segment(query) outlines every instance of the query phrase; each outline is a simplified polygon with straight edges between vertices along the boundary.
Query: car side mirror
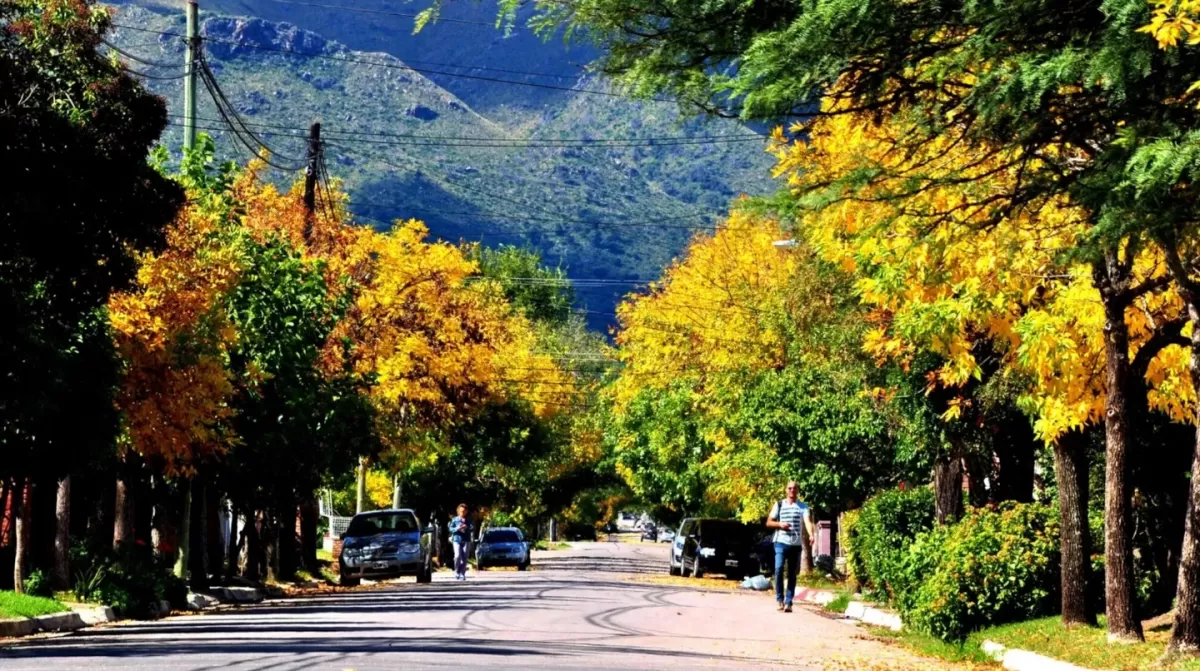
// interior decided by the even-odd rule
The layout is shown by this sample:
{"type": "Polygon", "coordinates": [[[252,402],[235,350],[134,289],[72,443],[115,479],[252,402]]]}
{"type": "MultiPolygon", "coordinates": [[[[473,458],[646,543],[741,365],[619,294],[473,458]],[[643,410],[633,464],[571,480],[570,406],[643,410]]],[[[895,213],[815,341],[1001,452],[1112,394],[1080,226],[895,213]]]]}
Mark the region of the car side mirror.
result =
{"type": "Polygon", "coordinates": [[[434,533],[435,531],[435,527],[433,524],[429,524],[424,527],[423,533],[434,533]]]}
{"type": "Polygon", "coordinates": [[[339,534],[339,539],[344,541],[347,535],[346,532],[341,532],[343,533],[339,534]]]}

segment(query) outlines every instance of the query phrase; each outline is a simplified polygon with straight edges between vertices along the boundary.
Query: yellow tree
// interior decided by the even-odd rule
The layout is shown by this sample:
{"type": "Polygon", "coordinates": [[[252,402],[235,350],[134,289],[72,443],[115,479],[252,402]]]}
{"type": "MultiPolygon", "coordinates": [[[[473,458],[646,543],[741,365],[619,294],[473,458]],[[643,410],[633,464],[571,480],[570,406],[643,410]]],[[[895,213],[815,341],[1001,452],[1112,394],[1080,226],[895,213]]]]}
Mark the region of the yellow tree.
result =
{"type": "MultiPolygon", "coordinates": [[[[1007,196],[1021,177],[1019,157],[1010,152],[965,146],[948,137],[927,144],[919,151],[902,151],[903,120],[882,127],[863,115],[834,114],[812,125],[808,140],[786,141],[779,132],[773,150],[779,161],[776,171],[798,195],[800,232],[824,258],[856,272],[858,292],[880,327],[869,333],[863,345],[877,357],[904,359],[923,349],[939,354],[944,362],[930,380],[931,388],[961,388],[984,375],[985,366],[1022,382],[1021,400],[1042,440],[1054,444],[1062,495],[1064,619],[1090,621],[1083,588],[1086,571],[1086,471],[1077,437],[1080,428],[1103,421],[1112,403],[1106,354],[1107,314],[1093,267],[1070,256],[1087,230],[1081,214],[1061,198],[1018,203],[1007,196]]],[[[1132,298],[1124,308],[1122,323],[1132,372],[1125,385],[1177,419],[1194,397],[1180,368],[1179,341],[1181,303],[1164,289],[1165,269],[1160,256],[1131,242],[1125,248],[1132,298]]],[[[1110,481],[1109,513],[1129,510],[1128,494],[1110,481]]],[[[1109,535],[1110,566],[1129,555],[1128,538],[1116,543],[1109,535]]],[[[943,418],[952,422],[970,399],[952,398],[943,418]]],[[[837,112],[837,106],[827,102],[826,112],[837,112]]]]}
{"type": "Polygon", "coordinates": [[[739,206],[716,234],[698,236],[678,261],[644,294],[630,296],[617,310],[622,324],[616,338],[624,367],[607,391],[613,412],[608,434],[621,473],[638,494],[674,509],[695,509],[705,504],[739,510],[746,519],[760,518],[789,477],[799,477],[806,498],[824,512],[835,512],[876,486],[892,444],[874,402],[864,394],[867,360],[848,349],[846,340],[859,330],[860,311],[839,291],[843,286],[839,272],[824,267],[805,246],[781,250],[773,244],[785,236],[777,220],[739,206]]]}

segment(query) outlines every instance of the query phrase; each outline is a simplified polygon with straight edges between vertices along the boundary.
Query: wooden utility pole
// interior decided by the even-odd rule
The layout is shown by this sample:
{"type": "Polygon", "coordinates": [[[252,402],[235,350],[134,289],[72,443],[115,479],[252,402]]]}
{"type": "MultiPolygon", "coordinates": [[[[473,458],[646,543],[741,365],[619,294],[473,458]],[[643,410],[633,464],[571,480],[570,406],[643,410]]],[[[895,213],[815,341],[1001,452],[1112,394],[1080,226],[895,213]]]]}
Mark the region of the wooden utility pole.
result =
{"type": "Polygon", "coordinates": [[[311,124],[307,156],[307,165],[305,177],[304,203],[306,214],[304,237],[306,242],[310,241],[312,232],[315,206],[315,189],[318,176],[320,152],[320,122],[311,124]]]}
{"type": "Polygon", "coordinates": [[[196,99],[196,69],[200,46],[200,41],[198,33],[198,6],[196,0],[187,0],[186,5],[186,52],[184,88],[184,119],[183,146],[185,153],[194,150],[196,130],[195,125],[197,104],[196,99]]]}

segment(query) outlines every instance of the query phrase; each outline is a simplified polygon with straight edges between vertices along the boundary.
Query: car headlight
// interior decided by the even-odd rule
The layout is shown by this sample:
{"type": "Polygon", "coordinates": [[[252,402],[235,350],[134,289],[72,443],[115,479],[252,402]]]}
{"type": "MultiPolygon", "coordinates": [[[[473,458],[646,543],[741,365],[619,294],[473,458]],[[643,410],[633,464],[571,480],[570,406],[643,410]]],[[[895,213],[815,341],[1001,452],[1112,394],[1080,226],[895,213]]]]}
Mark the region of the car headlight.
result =
{"type": "Polygon", "coordinates": [[[399,545],[398,552],[401,554],[414,554],[420,552],[420,547],[419,543],[411,542],[409,543],[403,543],[399,545]]]}
{"type": "Polygon", "coordinates": [[[699,551],[700,556],[705,557],[710,557],[715,556],[716,552],[714,548],[700,548],[699,551]]]}

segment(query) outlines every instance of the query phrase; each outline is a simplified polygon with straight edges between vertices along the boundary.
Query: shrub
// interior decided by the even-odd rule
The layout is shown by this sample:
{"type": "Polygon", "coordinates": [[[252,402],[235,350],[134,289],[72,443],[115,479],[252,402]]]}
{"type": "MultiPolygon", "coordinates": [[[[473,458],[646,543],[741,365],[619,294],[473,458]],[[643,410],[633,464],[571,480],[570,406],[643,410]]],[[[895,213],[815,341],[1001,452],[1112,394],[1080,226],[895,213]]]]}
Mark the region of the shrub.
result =
{"type": "Polygon", "coordinates": [[[986,626],[1033,618],[1055,612],[1059,586],[1059,534],[1057,512],[1047,505],[1004,502],[996,509],[971,509],[959,523],[922,534],[909,548],[903,567],[904,577],[898,582],[904,589],[898,595],[897,604],[907,625],[948,641],[961,641],[973,630],[986,626]]]}
{"type": "Polygon", "coordinates": [[[935,512],[934,494],[930,488],[922,488],[888,490],[873,497],[863,505],[853,526],[849,547],[855,562],[851,569],[869,597],[892,602],[903,580],[903,566],[908,547],[918,535],[933,528],[935,512]]]}
{"type": "Polygon", "coordinates": [[[858,544],[857,535],[857,524],[860,512],[856,510],[842,513],[839,523],[839,545],[845,550],[846,562],[847,583],[853,591],[858,591],[865,580],[867,574],[860,555],[856,550],[858,544]]]}
{"type": "Polygon", "coordinates": [[[50,579],[45,574],[42,570],[36,569],[24,580],[23,585],[24,593],[31,596],[46,597],[52,596],[53,591],[50,579]]]}
{"type": "Polygon", "coordinates": [[[111,606],[126,617],[152,617],[157,613],[159,601],[166,600],[174,607],[182,607],[186,601],[187,589],[185,583],[171,573],[169,558],[157,558],[147,548],[140,546],[127,546],[118,551],[99,546],[91,547],[81,544],[72,548],[73,563],[77,568],[73,590],[78,598],[111,606]]]}

